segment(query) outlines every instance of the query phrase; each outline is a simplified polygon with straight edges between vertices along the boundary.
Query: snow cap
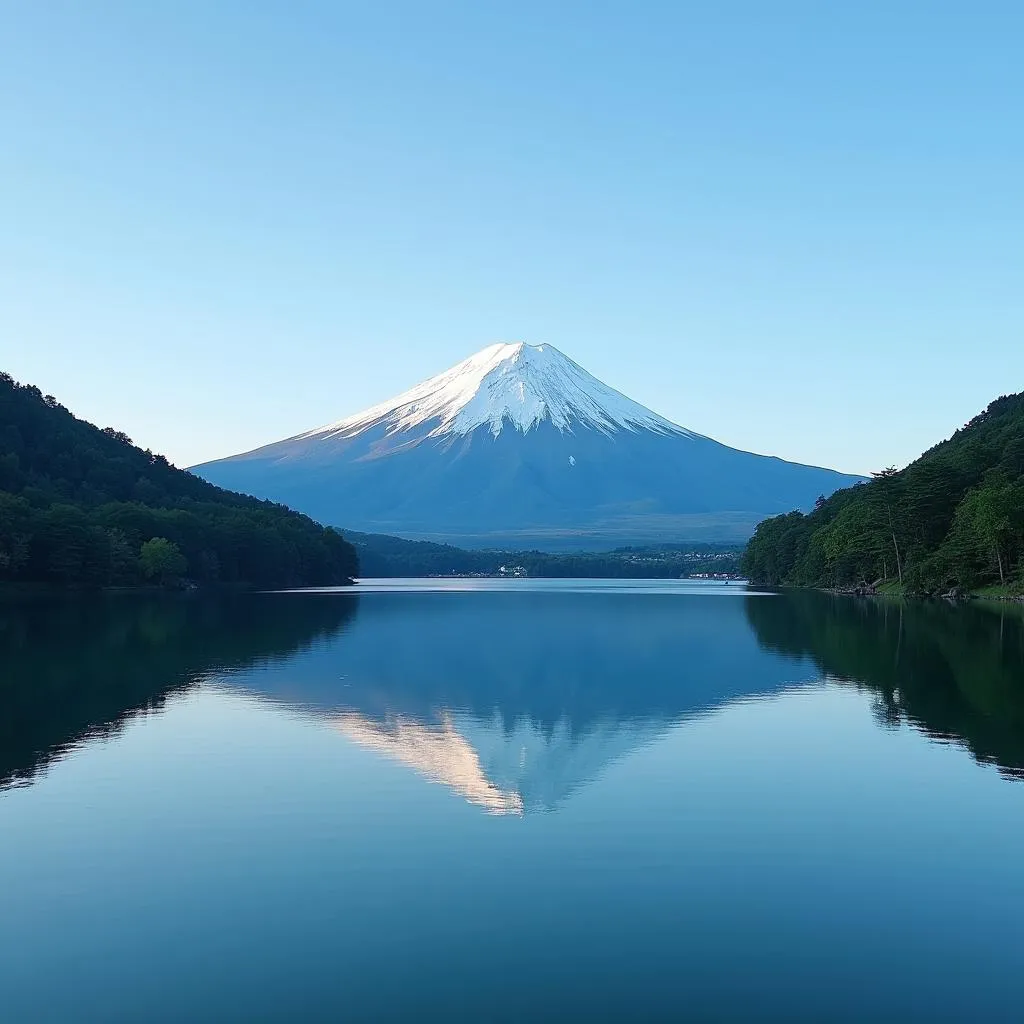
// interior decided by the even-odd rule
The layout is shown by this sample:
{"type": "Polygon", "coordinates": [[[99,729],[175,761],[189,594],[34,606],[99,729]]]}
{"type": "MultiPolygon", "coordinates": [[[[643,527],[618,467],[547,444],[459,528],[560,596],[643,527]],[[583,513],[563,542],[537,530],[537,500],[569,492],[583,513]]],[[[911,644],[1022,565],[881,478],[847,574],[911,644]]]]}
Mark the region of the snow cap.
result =
{"type": "Polygon", "coordinates": [[[697,436],[635,402],[592,376],[551,344],[530,345],[521,342],[493,344],[442,373],[385,402],[350,417],[303,434],[303,438],[321,436],[352,437],[383,422],[389,434],[432,424],[428,436],[468,433],[486,424],[495,437],[507,426],[525,433],[546,420],[563,433],[578,425],[610,434],[620,431],[652,430],[658,433],[697,436]]]}

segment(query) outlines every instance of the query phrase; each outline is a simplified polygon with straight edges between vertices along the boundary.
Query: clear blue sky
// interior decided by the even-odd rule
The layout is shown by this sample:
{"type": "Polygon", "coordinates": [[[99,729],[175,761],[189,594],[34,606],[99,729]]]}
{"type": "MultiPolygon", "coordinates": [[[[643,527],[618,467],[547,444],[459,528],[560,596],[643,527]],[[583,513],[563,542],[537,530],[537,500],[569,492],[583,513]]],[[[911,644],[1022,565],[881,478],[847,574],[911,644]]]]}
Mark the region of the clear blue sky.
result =
{"type": "Polygon", "coordinates": [[[736,446],[856,472],[907,462],[1000,394],[1024,388],[1024,6],[1016,3],[449,3],[73,2],[16,0],[3,6],[0,34],[0,367],[54,395],[84,418],[116,427],[182,465],[237,452],[361,410],[497,340],[551,342],[610,384],[672,419],[736,446]]]}

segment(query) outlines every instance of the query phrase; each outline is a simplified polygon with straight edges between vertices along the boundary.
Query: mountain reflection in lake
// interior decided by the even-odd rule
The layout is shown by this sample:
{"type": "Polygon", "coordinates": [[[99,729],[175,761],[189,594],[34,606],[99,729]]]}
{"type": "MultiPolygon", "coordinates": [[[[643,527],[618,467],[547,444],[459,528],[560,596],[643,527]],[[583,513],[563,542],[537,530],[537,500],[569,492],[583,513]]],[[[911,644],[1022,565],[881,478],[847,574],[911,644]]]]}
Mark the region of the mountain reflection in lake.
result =
{"type": "Polygon", "coordinates": [[[808,593],[756,596],[733,587],[516,581],[488,592],[389,586],[378,592],[77,597],[0,600],[0,863],[9,891],[0,925],[0,979],[13,1020],[409,1019],[429,1010],[453,1020],[638,1016],[707,1019],[1016,1019],[1013,979],[1024,966],[1013,909],[1024,889],[1024,617],[1020,608],[872,602],[808,593]]]}

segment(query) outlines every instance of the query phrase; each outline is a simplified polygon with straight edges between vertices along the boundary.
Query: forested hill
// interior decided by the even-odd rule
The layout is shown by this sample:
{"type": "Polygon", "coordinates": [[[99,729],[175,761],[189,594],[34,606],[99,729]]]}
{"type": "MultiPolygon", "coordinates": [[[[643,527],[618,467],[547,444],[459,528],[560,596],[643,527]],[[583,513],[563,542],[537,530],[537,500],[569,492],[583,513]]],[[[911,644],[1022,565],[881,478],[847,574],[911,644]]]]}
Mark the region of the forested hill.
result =
{"type": "Polygon", "coordinates": [[[886,470],[867,482],[819,500],[814,511],[806,515],[796,512],[766,520],[758,526],[740,565],[752,581],[768,585],[837,586],[884,581],[901,584],[907,592],[933,593],[954,587],[971,588],[998,583],[1013,589],[1024,588],[1024,393],[1000,398],[950,438],[927,452],[903,471],[886,470]]]}
{"type": "Polygon", "coordinates": [[[0,580],[119,585],[186,579],[276,587],[343,583],[358,573],[356,551],[337,532],[287,508],[220,489],[170,464],[163,456],[139,449],[124,434],[79,420],[53,398],[0,373],[0,580]]]}

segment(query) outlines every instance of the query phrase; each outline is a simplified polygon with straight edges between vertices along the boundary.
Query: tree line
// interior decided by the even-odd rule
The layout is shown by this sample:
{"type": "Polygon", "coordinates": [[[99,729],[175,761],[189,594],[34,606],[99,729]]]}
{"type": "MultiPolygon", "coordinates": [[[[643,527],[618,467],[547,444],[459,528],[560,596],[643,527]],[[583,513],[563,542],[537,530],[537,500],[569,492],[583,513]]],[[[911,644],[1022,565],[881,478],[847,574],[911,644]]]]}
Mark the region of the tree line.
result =
{"type": "Polygon", "coordinates": [[[765,520],[759,524],[742,557],[741,568],[752,580],[760,584],[839,587],[861,583],[893,585],[908,593],[935,593],[957,587],[969,590],[995,584],[1011,590],[1024,589],[1024,393],[1000,398],[951,437],[901,471],[890,468],[873,475],[873,479],[820,500],[807,516],[797,511],[765,520]]]}
{"type": "Polygon", "coordinates": [[[422,577],[452,575],[494,575],[502,568],[521,567],[529,577],[560,578],[678,578],[698,573],[736,573],[738,566],[739,551],[728,546],[707,544],[624,547],[608,552],[578,552],[556,553],[526,550],[468,550],[446,544],[346,531],[345,536],[357,548],[362,574],[367,577],[422,577]]]}
{"type": "Polygon", "coordinates": [[[166,583],[178,580],[277,587],[342,584],[359,573],[356,552],[339,533],[280,505],[223,490],[171,465],[163,456],[136,447],[126,435],[111,428],[102,430],[75,417],[52,397],[0,373],[0,581],[96,585],[134,585],[147,582],[166,583]]]}

